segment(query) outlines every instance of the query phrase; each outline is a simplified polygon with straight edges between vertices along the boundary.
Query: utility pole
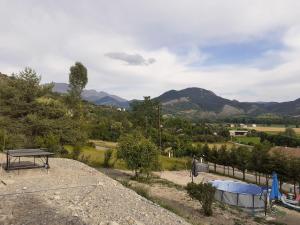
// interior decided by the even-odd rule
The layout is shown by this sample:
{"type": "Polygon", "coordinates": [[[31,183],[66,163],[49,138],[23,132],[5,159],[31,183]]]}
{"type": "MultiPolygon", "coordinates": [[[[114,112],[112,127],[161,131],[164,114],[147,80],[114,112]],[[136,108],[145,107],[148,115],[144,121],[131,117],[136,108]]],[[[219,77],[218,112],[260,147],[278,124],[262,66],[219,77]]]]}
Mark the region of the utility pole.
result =
{"type": "Polygon", "coordinates": [[[159,142],[160,152],[162,149],[162,132],[161,117],[161,113],[160,104],[158,104],[158,124],[159,138],[159,142]]]}

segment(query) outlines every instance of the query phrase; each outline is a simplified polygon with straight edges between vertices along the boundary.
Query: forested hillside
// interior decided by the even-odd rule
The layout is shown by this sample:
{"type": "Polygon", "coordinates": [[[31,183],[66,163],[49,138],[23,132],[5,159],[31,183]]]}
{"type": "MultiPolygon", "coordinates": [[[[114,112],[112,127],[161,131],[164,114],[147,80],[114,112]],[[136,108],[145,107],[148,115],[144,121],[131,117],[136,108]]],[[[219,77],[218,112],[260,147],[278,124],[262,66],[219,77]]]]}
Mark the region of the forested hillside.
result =
{"type": "Polygon", "coordinates": [[[80,82],[71,79],[72,70],[70,70],[70,83],[74,82],[73,89],[63,94],[52,92],[53,86],[49,84],[45,85],[40,84],[41,78],[33,69],[27,68],[25,70],[11,76],[1,75],[0,80],[0,148],[3,149],[38,147],[45,147],[55,152],[59,153],[63,152],[63,146],[67,144],[75,146],[81,146],[86,145],[89,139],[99,139],[111,141],[117,141],[122,134],[129,133],[133,131],[137,131],[147,138],[148,138],[163,149],[170,147],[174,149],[175,155],[185,155],[193,149],[191,142],[198,141],[214,142],[227,140],[229,135],[227,128],[217,124],[193,123],[187,120],[176,118],[164,118],[159,108],[159,102],[151,99],[148,97],[141,101],[134,101],[131,106],[131,110],[127,111],[118,111],[116,108],[107,106],[98,106],[92,103],[82,100],[80,96],[85,84],[88,82],[87,77],[84,83],[79,87],[80,82]]]}
{"type": "Polygon", "coordinates": [[[41,77],[37,75],[35,71],[27,67],[25,70],[12,76],[0,76],[0,139],[1,150],[4,144],[7,149],[22,147],[33,147],[37,146],[46,147],[50,147],[57,150],[64,144],[79,144],[84,142],[87,137],[86,133],[82,131],[83,124],[78,120],[74,120],[71,107],[68,103],[67,97],[58,95],[51,92],[52,85],[40,85],[41,77]]]}
{"type": "Polygon", "coordinates": [[[240,102],[236,100],[231,100],[220,97],[211,91],[200,88],[187,88],[179,91],[173,90],[164,93],[156,98],[156,99],[162,103],[163,107],[164,113],[183,117],[195,120],[196,119],[222,119],[229,118],[233,116],[237,117],[241,116],[245,116],[253,118],[260,117],[268,114],[271,117],[284,117],[297,118],[300,114],[300,99],[293,101],[280,103],[274,102],[266,102],[262,103],[258,102],[240,102]]]}

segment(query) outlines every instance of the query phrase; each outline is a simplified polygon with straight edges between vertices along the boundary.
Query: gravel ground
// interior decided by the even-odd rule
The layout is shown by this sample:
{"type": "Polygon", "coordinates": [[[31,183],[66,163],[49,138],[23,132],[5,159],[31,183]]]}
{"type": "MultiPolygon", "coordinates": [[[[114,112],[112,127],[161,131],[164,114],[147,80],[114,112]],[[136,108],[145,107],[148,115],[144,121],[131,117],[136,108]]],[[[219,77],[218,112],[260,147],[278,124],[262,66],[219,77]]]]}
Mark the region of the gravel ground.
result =
{"type": "MultiPolygon", "coordinates": [[[[180,185],[185,186],[190,182],[191,182],[190,171],[184,170],[180,170],[182,171],[167,171],[155,172],[154,174],[162,178],[170,181],[176,184],[180,185]]],[[[206,173],[202,172],[203,173],[199,173],[197,177],[194,177],[194,182],[197,183],[206,182],[214,180],[236,180],[237,182],[237,179],[235,179],[219,175],[210,173],[206,173]]]]}
{"type": "MultiPolygon", "coordinates": [[[[188,224],[184,219],[165,209],[138,195],[133,191],[124,187],[119,183],[94,169],[76,161],[66,159],[50,158],[50,168],[48,172],[44,169],[31,169],[7,172],[3,170],[0,171],[0,225],[12,224],[16,225],[21,224],[48,224],[55,225],[72,224],[77,225],[81,224],[122,225],[138,225],[147,224],[152,225],[165,224],[167,225],[188,224]]],[[[3,164],[4,161],[4,155],[0,155],[0,159],[3,164]]]]}

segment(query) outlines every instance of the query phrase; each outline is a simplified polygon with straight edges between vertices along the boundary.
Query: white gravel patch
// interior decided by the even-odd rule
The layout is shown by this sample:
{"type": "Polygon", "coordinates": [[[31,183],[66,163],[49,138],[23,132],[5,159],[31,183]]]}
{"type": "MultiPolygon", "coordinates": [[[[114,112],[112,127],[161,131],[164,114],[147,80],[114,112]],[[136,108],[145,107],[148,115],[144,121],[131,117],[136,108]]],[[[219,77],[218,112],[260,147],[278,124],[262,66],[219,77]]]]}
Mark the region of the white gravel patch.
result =
{"type": "MultiPolygon", "coordinates": [[[[165,224],[167,225],[188,224],[184,219],[140,196],[133,191],[125,187],[119,183],[96,170],[80,162],[68,159],[50,158],[50,168],[48,172],[44,169],[31,169],[7,172],[3,170],[0,171],[0,190],[0,225],[12,224],[16,225],[27,224],[50,224],[56,225],[69,224],[126,225],[136,225],[147,224],[152,225],[165,224]]],[[[4,158],[3,153],[0,157],[2,163],[4,158]]]]}

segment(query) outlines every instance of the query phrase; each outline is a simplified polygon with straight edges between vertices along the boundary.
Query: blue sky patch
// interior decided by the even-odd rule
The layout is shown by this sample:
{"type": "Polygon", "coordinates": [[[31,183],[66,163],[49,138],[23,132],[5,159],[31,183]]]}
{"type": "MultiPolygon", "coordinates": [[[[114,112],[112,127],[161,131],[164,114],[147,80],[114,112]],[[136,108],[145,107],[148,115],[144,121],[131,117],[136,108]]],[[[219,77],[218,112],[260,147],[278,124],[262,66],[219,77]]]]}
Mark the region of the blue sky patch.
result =
{"type": "Polygon", "coordinates": [[[249,42],[233,43],[218,45],[214,45],[202,48],[200,48],[200,51],[209,56],[202,65],[210,65],[231,64],[245,64],[250,63],[259,59],[264,56],[265,53],[269,51],[278,51],[284,49],[283,45],[278,38],[277,40],[263,39],[265,40],[257,40],[249,42]]]}

